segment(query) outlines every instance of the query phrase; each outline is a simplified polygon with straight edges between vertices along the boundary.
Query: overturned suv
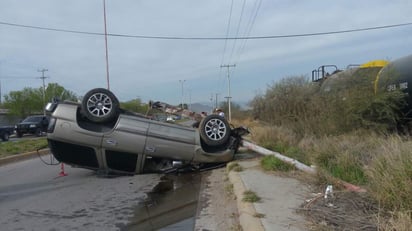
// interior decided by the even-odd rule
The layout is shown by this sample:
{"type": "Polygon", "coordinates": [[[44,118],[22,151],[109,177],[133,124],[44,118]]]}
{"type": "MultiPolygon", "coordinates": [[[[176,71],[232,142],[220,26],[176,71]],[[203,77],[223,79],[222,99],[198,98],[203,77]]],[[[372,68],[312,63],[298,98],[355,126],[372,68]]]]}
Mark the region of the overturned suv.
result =
{"type": "Polygon", "coordinates": [[[203,166],[231,161],[237,150],[242,137],[248,130],[242,127],[232,129],[229,124],[224,118],[217,115],[210,115],[202,119],[198,128],[187,127],[182,125],[174,124],[152,120],[145,116],[120,109],[118,99],[111,91],[101,88],[89,90],[80,103],[55,101],[47,105],[46,110],[51,114],[47,137],[49,147],[55,158],[61,162],[77,167],[90,169],[105,173],[136,174],[151,172],[164,172],[172,169],[183,168],[201,169],[203,166]]]}

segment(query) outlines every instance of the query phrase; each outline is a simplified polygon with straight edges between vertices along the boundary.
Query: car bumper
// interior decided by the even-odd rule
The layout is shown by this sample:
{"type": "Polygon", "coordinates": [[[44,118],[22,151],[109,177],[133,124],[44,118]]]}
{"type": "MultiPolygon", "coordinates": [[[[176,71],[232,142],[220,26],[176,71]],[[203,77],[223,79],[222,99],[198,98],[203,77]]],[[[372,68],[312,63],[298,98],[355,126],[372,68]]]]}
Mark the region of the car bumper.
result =
{"type": "Polygon", "coordinates": [[[36,129],[37,128],[18,128],[20,129],[16,129],[16,133],[24,134],[29,133],[35,133],[36,129]]]}

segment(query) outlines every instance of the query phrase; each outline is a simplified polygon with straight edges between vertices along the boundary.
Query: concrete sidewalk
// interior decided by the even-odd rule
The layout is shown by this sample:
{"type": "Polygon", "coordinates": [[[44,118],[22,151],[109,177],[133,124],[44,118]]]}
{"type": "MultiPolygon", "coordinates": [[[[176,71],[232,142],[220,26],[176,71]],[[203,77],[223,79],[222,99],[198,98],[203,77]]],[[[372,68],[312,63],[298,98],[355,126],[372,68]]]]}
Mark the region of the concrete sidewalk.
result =
{"type": "Polygon", "coordinates": [[[309,189],[296,179],[292,178],[277,176],[263,171],[260,167],[259,160],[245,160],[236,162],[244,169],[240,172],[232,171],[228,172],[230,181],[233,185],[237,201],[240,225],[244,231],[275,230],[295,230],[293,231],[310,230],[305,226],[307,223],[303,217],[295,212],[305,200],[305,196],[309,194],[309,189]],[[261,202],[251,203],[242,201],[244,194],[248,190],[253,191],[261,198],[261,202]]]}

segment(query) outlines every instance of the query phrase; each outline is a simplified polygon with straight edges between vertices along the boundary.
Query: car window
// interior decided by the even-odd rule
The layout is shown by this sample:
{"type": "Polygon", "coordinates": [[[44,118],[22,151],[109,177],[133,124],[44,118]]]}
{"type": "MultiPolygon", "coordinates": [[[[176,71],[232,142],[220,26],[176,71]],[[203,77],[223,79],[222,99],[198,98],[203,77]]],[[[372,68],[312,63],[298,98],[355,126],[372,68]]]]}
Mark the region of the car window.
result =
{"type": "Polygon", "coordinates": [[[30,117],[26,118],[23,122],[40,122],[42,119],[42,117],[30,117]]]}

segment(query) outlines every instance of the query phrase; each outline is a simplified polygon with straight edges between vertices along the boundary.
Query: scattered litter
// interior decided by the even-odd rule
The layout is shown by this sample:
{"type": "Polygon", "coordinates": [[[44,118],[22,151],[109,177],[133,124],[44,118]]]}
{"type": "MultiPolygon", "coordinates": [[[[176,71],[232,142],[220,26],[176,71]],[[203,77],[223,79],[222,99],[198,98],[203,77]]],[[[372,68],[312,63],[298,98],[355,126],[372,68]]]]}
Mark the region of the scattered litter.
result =
{"type": "Polygon", "coordinates": [[[299,209],[296,209],[305,215],[307,219],[320,226],[320,227],[325,226],[337,231],[350,230],[355,230],[374,231],[378,230],[375,219],[379,213],[379,207],[377,203],[367,196],[367,194],[348,191],[333,191],[333,198],[327,195],[327,200],[332,199],[333,202],[331,206],[325,203],[325,199],[326,189],[323,193],[312,194],[313,198],[305,201],[299,209]]]}
{"type": "Polygon", "coordinates": [[[324,196],[325,199],[332,198],[333,196],[333,186],[331,185],[327,185],[324,196]]]}

